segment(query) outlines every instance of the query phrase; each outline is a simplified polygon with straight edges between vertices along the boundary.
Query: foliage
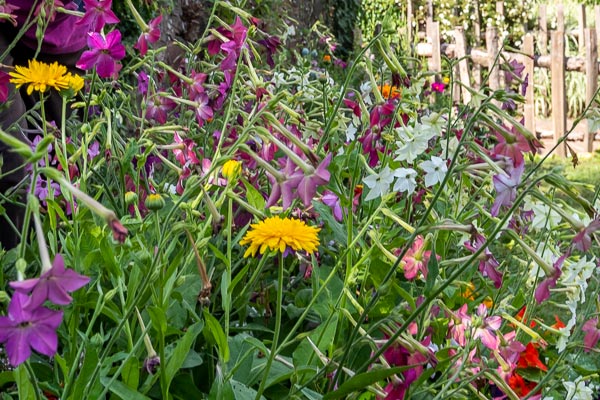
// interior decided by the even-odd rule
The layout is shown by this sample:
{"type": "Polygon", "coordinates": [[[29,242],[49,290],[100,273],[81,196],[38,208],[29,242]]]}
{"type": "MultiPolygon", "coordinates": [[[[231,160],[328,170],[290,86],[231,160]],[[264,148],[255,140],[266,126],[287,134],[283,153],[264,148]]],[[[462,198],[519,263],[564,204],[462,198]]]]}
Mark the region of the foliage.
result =
{"type": "MultiPolygon", "coordinates": [[[[315,28],[301,52],[287,46],[291,31],[273,33],[248,12],[227,2],[217,2],[205,37],[194,43],[176,43],[184,55],[168,64],[162,57],[165,50],[150,40],[158,25],[136,20],[142,30],[135,49],[127,46],[128,57],[115,57],[102,70],[88,58],[78,64],[87,71],[81,99],[59,78],[49,83],[80,116],[56,126],[47,122],[43,98],[26,116],[39,139],[25,144],[0,131],[0,139],[22,156],[31,170],[19,189],[28,193],[21,245],[0,254],[3,314],[0,320],[0,341],[9,352],[22,351],[11,339],[15,333],[38,325],[15,323],[14,315],[29,313],[25,290],[42,271],[41,284],[56,284],[57,264],[76,272],[84,288],[67,287],[73,299],[48,297],[54,320],[64,316],[59,328],[45,323],[45,337],[58,336],[57,348],[46,348],[27,335],[34,352],[25,362],[3,363],[1,388],[4,398],[126,398],[137,399],[242,398],[269,399],[292,398],[523,398],[532,396],[591,399],[597,395],[600,290],[597,264],[600,202],[598,191],[580,191],[581,186],[554,170],[543,169],[547,158],[535,158],[541,144],[519,121],[523,76],[514,76],[513,91],[475,92],[468,106],[452,103],[452,82],[443,82],[399,58],[402,52],[391,47],[388,24],[347,64],[334,56],[332,36],[315,28]]],[[[9,193],[1,201],[21,201],[18,191],[9,193]]]]}

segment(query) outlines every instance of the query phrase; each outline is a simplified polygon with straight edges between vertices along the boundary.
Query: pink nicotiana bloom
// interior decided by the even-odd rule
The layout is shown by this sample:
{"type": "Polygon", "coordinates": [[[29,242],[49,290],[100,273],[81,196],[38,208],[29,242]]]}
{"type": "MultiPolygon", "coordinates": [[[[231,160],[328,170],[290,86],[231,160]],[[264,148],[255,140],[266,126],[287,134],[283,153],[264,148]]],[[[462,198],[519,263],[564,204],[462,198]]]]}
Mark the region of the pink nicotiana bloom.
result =
{"type": "Polygon", "coordinates": [[[107,34],[106,37],[99,33],[93,32],[89,32],[88,45],[90,49],[84,52],[76,65],[79,69],[88,70],[96,67],[97,74],[102,78],[111,78],[116,79],[122,66],[118,61],[124,58],[126,52],[125,48],[121,42],[121,34],[117,29],[107,34]]]}
{"type": "Polygon", "coordinates": [[[148,43],[152,44],[157,42],[160,38],[160,29],[159,29],[162,18],[162,15],[160,15],[148,23],[148,31],[142,33],[134,46],[134,48],[140,51],[140,56],[145,56],[147,52],[148,48],[148,43]]]}
{"type": "Polygon", "coordinates": [[[594,348],[595,348],[597,344],[600,339],[600,326],[598,322],[598,317],[587,320],[582,328],[582,331],[587,333],[584,338],[584,348],[586,352],[590,352],[594,348]]]}
{"type": "Polygon", "coordinates": [[[517,188],[521,182],[521,178],[524,171],[524,163],[522,162],[508,169],[508,175],[504,174],[498,174],[493,177],[493,181],[496,192],[495,200],[491,209],[491,215],[495,217],[499,212],[501,206],[511,206],[516,198],[517,194],[517,188]]]}
{"type": "Polygon", "coordinates": [[[334,193],[330,191],[326,190],[323,194],[322,198],[322,202],[326,205],[331,208],[334,217],[337,221],[341,222],[343,219],[343,210],[340,201],[339,197],[334,193]]]}
{"type": "Polygon", "coordinates": [[[405,278],[409,280],[415,279],[420,271],[425,279],[427,278],[428,270],[427,266],[431,255],[431,250],[425,250],[426,243],[422,235],[418,235],[415,239],[410,249],[408,249],[400,264],[403,268],[405,278]]]}
{"type": "Polygon", "coordinates": [[[4,103],[8,100],[9,90],[9,83],[10,77],[6,72],[2,71],[0,71],[0,103],[4,103]]]}
{"type": "MultiPolygon", "coordinates": [[[[502,274],[497,269],[499,265],[498,262],[490,251],[488,247],[486,247],[483,253],[480,254],[479,259],[479,270],[483,276],[490,278],[494,282],[494,286],[499,289],[502,285],[502,274]]],[[[468,241],[464,243],[465,247],[472,252],[476,252],[485,242],[485,237],[479,234],[476,234],[472,241],[468,241]]]]}
{"type": "Polygon", "coordinates": [[[545,277],[538,286],[535,291],[534,296],[539,305],[550,297],[550,288],[555,287],[558,280],[562,274],[562,265],[564,261],[570,254],[570,252],[567,252],[558,259],[554,264],[551,273],[545,277]]]}
{"type": "Polygon", "coordinates": [[[591,247],[592,243],[592,239],[591,235],[596,231],[600,230],[600,217],[591,222],[588,226],[581,230],[573,239],[573,246],[577,249],[583,252],[587,252],[591,247]]]}
{"type": "Polygon", "coordinates": [[[327,169],[332,159],[332,153],[329,153],[322,161],[315,170],[313,174],[305,175],[299,182],[297,188],[297,193],[305,206],[309,207],[317,191],[317,187],[328,183],[330,179],[330,173],[327,169]]]}
{"type": "Polygon", "coordinates": [[[112,5],[112,0],[83,0],[86,12],[83,18],[76,23],[79,25],[89,26],[91,31],[100,33],[106,24],[118,24],[120,21],[111,9],[112,5]]]}

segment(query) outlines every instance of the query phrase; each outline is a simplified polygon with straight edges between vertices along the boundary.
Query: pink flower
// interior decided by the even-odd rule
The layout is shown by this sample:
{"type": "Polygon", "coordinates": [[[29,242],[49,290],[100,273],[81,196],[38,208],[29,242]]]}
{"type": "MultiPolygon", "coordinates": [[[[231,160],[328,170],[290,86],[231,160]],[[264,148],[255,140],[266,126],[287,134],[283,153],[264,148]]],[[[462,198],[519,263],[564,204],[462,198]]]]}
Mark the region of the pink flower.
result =
{"type": "Polygon", "coordinates": [[[4,103],[7,101],[9,92],[9,87],[8,87],[10,76],[5,72],[0,70],[0,103],[4,103]]]}
{"type": "MultiPolygon", "coordinates": [[[[479,270],[483,276],[489,277],[493,281],[496,288],[500,288],[502,284],[502,274],[496,268],[500,265],[488,248],[486,247],[483,253],[480,254],[479,259],[479,270]]],[[[474,252],[478,250],[485,242],[485,238],[481,235],[477,234],[471,242],[467,241],[464,245],[469,251],[474,252]]]]}
{"type": "Polygon", "coordinates": [[[182,139],[176,131],[174,134],[174,140],[176,144],[180,144],[182,148],[174,149],[173,153],[178,162],[182,165],[191,164],[195,165],[200,163],[199,158],[198,160],[194,147],[197,145],[194,141],[188,138],[182,139]]]}
{"type": "Polygon", "coordinates": [[[334,193],[327,190],[323,193],[322,200],[323,203],[331,208],[333,215],[336,220],[341,222],[343,219],[343,211],[341,206],[339,197],[334,193]]]}
{"type": "Polygon", "coordinates": [[[307,207],[311,205],[312,200],[316,193],[317,187],[328,183],[330,178],[330,173],[327,169],[332,159],[332,153],[329,153],[317,167],[313,174],[303,177],[298,184],[297,192],[303,203],[307,207]]]}
{"type": "Polygon", "coordinates": [[[160,36],[160,31],[159,27],[162,19],[162,15],[158,16],[149,22],[147,31],[142,33],[134,46],[134,48],[139,50],[141,56],[145,56],[147,52],[148,48],[148,43],[154,44],[159,40],[160,36]]]}
{"type": "Polygon", "coordinates": [[[502,321],[501,317],[497,316],[486,317],[488,311],[485,304],[480,304],[477,308],[476,313],[478,318],[475,320],[479,323],[472,323],[475,327],[473,335],[474,339],[480,338],[482,343],[491,350],[498,350],[499,341],[494,332],[500,328],[502,321]]]}
{"type": "Polygon", "coordinates": [[[93,32],[89,32],[88,43],[90,50],[84,52],[76,65],[79,69],[88,70],[96,67],[97,74],[102,78],[111,78],[116,79],[122,66],[117,62],[125,57],[125,48],[121,42],[121,34],[117,29],[108,33],[105,37],[99,33],[93,32]]]}
{"type": "Polygon", "coordinates": [[[96,32],[101,32],[103,28],[106,24],[118,24],[120,21],[111,9],[112,4],[112,0],[83,0],[86,11],[84,17],[75,24],[89,26],[91,31],[96,32]]]}
{"type": "Polygon", "coordinates": [[[600,339],[600,327],[598,323],[598,317],[588,320],[583,326],[581,331],[586,332],[584,339],[584,348],[586,352],[588,352],[595,347],[600,339]]]}
{"type": "Polygon", "coordinates": [[[427,267],[430,257],[431,251],[427,250],[426,252],[424,249],[425,245],[424,238],[419,234],[415,239],[410,249],[406,252],[400,264],[403,266],[405,278],[409,280],[416,279],[419,270],[422,274],[426,280],[428,271],[427,267]]]}
{"type": "Polygon", "coordinates": [[[535,291],[534,296],[539,305],[550,297],[550,288],[555,287],[558,280],[562,274],[562,265],[564,261],[570,254],[570,252],[563,255],[554,263],[552,271],[547,274],[545,279],[538,285],[535,291]]]}
{"type": "Polygon", "coordinates": [[[585,252],[589,250],[592,244],[592,240],[591,235],[596,231],[600,230],[600,217],[591,222],[588,226],[581,230],[573,239],[573,244],[575,248],[583,252],[585,252]]]}

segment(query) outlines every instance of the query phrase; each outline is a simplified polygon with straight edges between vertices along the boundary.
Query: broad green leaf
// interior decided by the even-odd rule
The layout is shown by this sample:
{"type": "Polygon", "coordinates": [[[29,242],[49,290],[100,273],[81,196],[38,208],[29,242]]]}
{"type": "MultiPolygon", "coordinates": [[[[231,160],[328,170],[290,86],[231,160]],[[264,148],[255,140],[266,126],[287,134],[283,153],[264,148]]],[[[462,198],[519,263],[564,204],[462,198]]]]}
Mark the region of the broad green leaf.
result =
{"type": "Polygon", "coordinates": [[[93,384],[94,383],[89,381],[94,371],[98,365],[99,360],[96,347],[88,343],[85,348],[83,363],[79,372],[76,376],[75,382],[73,384],[73,392],[69,398],[73,400],[82,399],[84,390],[87,385],[93,384]]]}
{"type": "Polygon", "coordinates": [[[354,376],[340,386],[336,391],[328,393],[322,398],[325,400],[329,400],[343,398],[354,392],[363,390],[368,386],[381,381],[395,374],[405,371],[409,367],[401,367],[381,369],[375,369],[364,373],[358,374],[354,376]]]}
{"type": "Polygon", "coordinates": [[[137,390],[139,383],[140,367],[139,362],[136,358],[132,357],[126,361],[121,373],[121,377],[124,383],[132,389],[137,390]]]}
{"type": "Polygon", "coordinates": [[[222,328],[218,320],[211,315],[205,308],[203,314],[205,319],[207,330],[203,331],[208,340],[215,344],[218,348],[219,354],[220,359],[224,362],[228,362],[230,355],[226,337],[222,328]]]}
{"type": "Polygon", "coordinates": [[[168,386],[185,361],[188,353],[196,338],[204,328],[204,322],[197,322],[189,327],[187,331],[184,335],[178,342],[166,365],[165,370],[166,378],[168,386]]]}
{"type": "Polygon", "coordinates": [[[107,387],[110,392],[118,396],[122,399],[133,400],[151,400],[150,398],[140,393],[136,390],[131,389],[131,388],[122,382],[116,380],[111,382],[111,377],[102,377],[101,381],[104,386],[107,387]]]}
{"type": "Polygon", "coordinates": [[[252,185],[244,179],[242,179],[242,183],[243,182],[246,189],[246,197],[250,205],[255,208],[259,210],[263,210],[266,202],[265,202],[264,198],[258,190],[252,185]]]}
{"type": "Polygon", "coordinates": [[[167,330],[167,323],[166,319],[165,312],[159,308],[155,306],[150,306],[147,310],[153,325],[159,333],[164,336],[167,330]]]}
{"type": "Polygon", "coordinates": [[[14,372],[18,389],[19,397],[20,400],[28,400],[36,398],[35,390],[29,378],[26,370],[24,365],[21,365],[15,369],[14,372]]]}

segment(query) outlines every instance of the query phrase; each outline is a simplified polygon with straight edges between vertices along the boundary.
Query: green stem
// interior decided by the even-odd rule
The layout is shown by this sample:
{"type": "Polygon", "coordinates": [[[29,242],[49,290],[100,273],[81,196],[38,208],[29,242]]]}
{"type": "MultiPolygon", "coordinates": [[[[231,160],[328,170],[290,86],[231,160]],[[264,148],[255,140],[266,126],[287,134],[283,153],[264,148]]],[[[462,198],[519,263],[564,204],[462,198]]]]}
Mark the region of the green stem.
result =
{"type": "Polygon", "coordinates": [[[271,350],[266,363],[263,378],[261,381],[255,400],[260,400],[265,388],[273,360],[274,360],[277,350],[277,343],[279,338],[283,308],[282,309],[283,295],[283,284],[284,262],[283,254],[279,252],[279,265],[278,272],[277,293],[277,297],[275,313],[275,328],[271,350]]]}

